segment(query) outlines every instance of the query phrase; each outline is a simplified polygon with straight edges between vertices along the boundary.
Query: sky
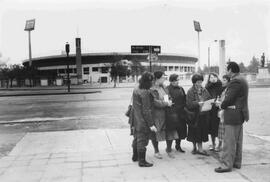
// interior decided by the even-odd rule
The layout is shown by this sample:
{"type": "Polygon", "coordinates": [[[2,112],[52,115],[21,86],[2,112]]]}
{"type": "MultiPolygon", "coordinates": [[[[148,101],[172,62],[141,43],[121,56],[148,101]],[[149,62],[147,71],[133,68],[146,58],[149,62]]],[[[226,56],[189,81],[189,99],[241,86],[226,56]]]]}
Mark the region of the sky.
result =
{"type": "Polygon", "coordinates": [[[38,57],[56,55],[62,54],[65,48],[65,43],[69,41],[71,48],[71,53],[75,53],[75,37],[81,37],[82,53],[111,52],[130,52],[131,45],[160,45],[162,53],[170,53],[194,56],[198,56],[198,35],[193,26],[193,20],[199,21],[202,29],[200,33],[200,53],[201,67],[208,62],[208,47],[210,47],[210,57],[211,65],[217,65],[219,57],[218,50],[218,43],[213,40],[225,40],[226,54],[226,60],[230,59],[239,63],[242,62],[247,66],[253,56],[260,58],[263,52],[270,60],[270,1],[263,0],[152,0],[41,0],[0,0],[0,62],[8,62],[8,64],[20,64],[23,60],[28,59],[28,32],[24,31],[25,24],[26,20],[32,19],[36,19],[35,30],[31,31],[32,58],[38,57]]]}

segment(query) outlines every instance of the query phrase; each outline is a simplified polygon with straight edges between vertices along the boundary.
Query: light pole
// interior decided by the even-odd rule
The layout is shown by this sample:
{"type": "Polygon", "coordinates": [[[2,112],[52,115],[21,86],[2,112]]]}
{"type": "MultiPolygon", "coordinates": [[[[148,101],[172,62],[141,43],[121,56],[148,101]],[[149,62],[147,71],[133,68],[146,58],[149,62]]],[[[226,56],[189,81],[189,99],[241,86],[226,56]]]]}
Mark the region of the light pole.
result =
{"type": "Polygon", "coordinates": [[[195,32],[196,30],[198,34],[198,60],[197,67],[196,68],[198,72],[200,65],[200,39],[199,34],[202,30],[201,31],[200,23],[197,21],[193,21],[194,25],[195,32]]]}
{"type": "Polygon", "coordinates": [[[67,58],[67,78],[68,92],[70,92],[70,85],[69,70],[69,58],[70,46],[68,42],[67,41],[65,47],[67,58]]]}
{"type": "Polygon", "coordinates": [[[28,31],[28,35],[29,49],[29,67],[33,66],[32,65],[32,59],[31,44],[31,31],[34,30],[35,24],[35,19],[30,19],[32,20],[27,20],[26,22],[25,29],[23,30],[28,31]]]}

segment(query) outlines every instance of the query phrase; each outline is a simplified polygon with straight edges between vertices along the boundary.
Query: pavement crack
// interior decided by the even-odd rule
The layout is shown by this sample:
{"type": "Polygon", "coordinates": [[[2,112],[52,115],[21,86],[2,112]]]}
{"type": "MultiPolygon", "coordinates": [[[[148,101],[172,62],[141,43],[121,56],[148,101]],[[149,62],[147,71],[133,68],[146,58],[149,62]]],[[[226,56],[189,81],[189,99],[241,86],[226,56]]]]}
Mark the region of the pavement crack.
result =
{"type": "Polygon", "coordinates": [[[105,132],[107,138],[109,142],[111,147],[113,148],[113,146],[107,131],[106,129],[105,132]]]}

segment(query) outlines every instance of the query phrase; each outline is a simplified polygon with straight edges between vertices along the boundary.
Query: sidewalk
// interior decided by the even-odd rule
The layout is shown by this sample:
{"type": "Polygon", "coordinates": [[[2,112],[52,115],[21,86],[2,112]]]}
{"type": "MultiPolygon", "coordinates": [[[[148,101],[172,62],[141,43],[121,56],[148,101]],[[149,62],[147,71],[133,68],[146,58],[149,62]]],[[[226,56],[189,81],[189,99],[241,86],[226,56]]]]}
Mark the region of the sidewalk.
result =
{"type": "MultiPolygon", "coordinates": [[[[153,181],[157,182],[162,181],[188,181],[205,182],[211,181],[215,182],[234,181],[240,182],[261,181],[270,181],[269,168],[259,168],[255,166],[244,164],[241,170],[233,170],[233,172],[220,174],[214,172],[214,168],[218,166],[218,162],[215,158],[196,155],[190,153],[192,146],[189,142],[183,141],[182,146],[186,152],[185,154],[174,152],[176,159],[168,158],[165,152],[165,142],[160,143],[160,150],[163,155],[163,160],[153,158],[153,148],[149,142],[147,153],[147,160],[154,163],[153,168],[141,168],[135,163],[131,161],[131,144],[132,138],[129,134],[129,129],[93,129],[91,130],[85,130],[33,133],[26,134],[11,152],[0,160],[0,181],[6,182],[15,181],[23,181],[32,182],[36,181],[45,182],[52,182],[67,181],[74,182],[89,181],[93,182],[104,181],[113,181],[117,182],[126,181],[153,181]],[[260,169],[261,173],[256,171],[260,169]]],[[[263,161],[270,162],[270,157],[263,161]]],[[[250,160],[244,157],[245,162],[250,160]]]]}

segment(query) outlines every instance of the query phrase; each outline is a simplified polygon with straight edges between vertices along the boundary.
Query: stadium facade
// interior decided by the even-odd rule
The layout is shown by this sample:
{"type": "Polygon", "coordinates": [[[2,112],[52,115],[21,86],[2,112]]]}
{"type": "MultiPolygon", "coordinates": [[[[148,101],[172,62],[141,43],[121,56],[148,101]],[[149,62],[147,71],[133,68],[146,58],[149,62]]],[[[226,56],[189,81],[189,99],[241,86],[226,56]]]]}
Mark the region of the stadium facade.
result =
{"type": "MultiPolygon", "coordinates": [[[[49,71],[52,73],[56,74],[59,81],[56,85],[62,85],[61,79],[65,80],[67,73],[67,64],[69,64],[69,71],[71,79],[71,83],[74,84],[78,83],[78,78],[82,77],[81,78],[82,82],[94,83],[96,82],[107,83],[111,81],[110,76],[110,71],[112,64],[118,61],[122,61],[128,65],[126,66],[132,67],[131,63],[137,62],[141,65],[149,68],[149,54],[120,53],[113,52],[115,53],[87,53],[81,54],[81,65],[78,65],[78,56],[75,54],[71,54],[67,59],[66,55],[59,55],[34,58],[32,58],[32,66],[36,67],[39,70],[44,72],[49,71]],[[81,77],[76,73],[81,72],[81,77]],[[78,72],[78,66],[82,70],[78,72]]],[[[166,75],[171,75],[169,74],[175,73],[179,75],[181,80],[190,79],[190,75],[195,71],[195,64],[198,58],[190,56],[174,54],[158,54],[158,60],[152,62],[152,68],[156,67],[161,68],[165,71],[166,75]]],[[[29,66],[29,59],[22,62],[24,66],[29,66]]],[[[42,79],[46,82],[46,78],[42,79]]]]}

